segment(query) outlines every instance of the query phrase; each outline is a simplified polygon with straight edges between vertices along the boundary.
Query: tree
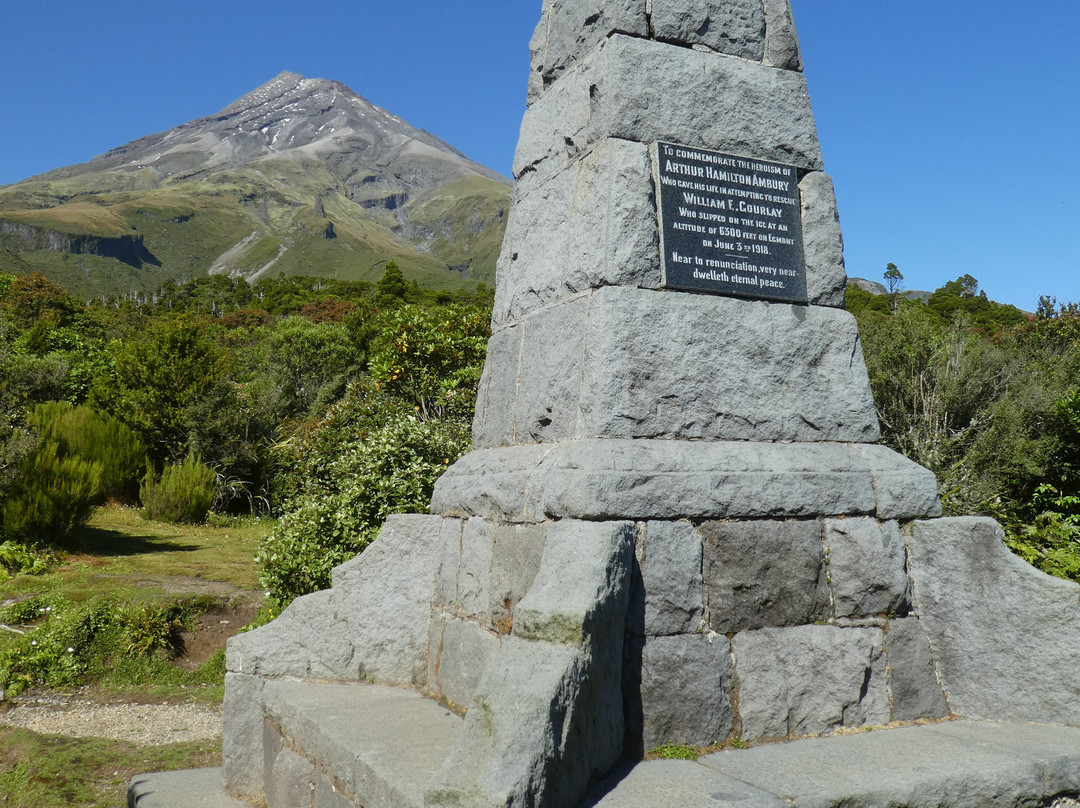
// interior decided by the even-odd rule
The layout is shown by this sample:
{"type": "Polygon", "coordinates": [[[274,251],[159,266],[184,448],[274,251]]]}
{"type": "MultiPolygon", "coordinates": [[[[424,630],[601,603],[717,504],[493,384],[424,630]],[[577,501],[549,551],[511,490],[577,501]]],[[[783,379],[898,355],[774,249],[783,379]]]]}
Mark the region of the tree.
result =
{"type": "Polygon", "coordinates": [[[895,313],[897,306],[897,299],[899,294],[902,290],[904,277],[895,264],[890,262],[887,266],[884,276],[888,289],[888,297],[890,309],[895,313]]]}
{"type": "Polygon", "coordinates": [[[383,276],[376,285],[377,295],[381,298],[385,297],[403,300],[405,296],[406,288],[405,280],[402,272],[394,260],[390,259],[386,264],[383,276]]]}
{"type": "Polygon", "coordinates": [[[205,327],[194,317],[182,315],[152,320],[143,330],[110,346],[115,361],[113,375],[96,377],[91,397],[95,405],[114,415],[136,431],[143,439],[156,461],[176,460],[185,457],[191,427],[190,410],[213,400],[219,409],[227,404],[223,400],[231,357],[211,339],[205,327]]]}

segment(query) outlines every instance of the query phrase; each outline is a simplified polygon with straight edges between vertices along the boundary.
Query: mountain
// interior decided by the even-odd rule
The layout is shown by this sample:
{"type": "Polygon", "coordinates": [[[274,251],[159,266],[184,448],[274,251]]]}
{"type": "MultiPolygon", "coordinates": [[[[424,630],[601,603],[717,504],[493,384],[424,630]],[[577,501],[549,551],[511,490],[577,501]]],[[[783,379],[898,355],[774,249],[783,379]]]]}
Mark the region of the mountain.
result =
{"type": "Polygon", "coordinates": [[[0,270],[40,271],[82,296],[156,290],[166,278],[180,281],[206,274],[258,277],[301,274],[377,281],[387,260],[395,259],[407,277],[436,288],[455,288],[480,281],[492,284],[509,202],[510,181],[464,156],[448,144],[372,104],[340,83],[285,72],[217,113],[123,145],[83,164],[64,167],[0,189],[0,270]]]}

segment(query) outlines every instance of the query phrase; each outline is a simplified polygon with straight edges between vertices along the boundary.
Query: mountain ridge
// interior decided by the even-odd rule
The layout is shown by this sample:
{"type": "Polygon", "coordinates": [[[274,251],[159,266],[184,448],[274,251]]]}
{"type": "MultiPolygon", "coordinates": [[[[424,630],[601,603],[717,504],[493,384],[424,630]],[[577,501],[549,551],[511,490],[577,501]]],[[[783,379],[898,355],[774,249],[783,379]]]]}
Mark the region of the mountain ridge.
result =
{"type": "Polygon", "coordinates": [[[437,288],[492,281],[509,202],[510,180],[470,159],[448,143],[369,102],[340,82],[307,78],[287,70],[213,114],[125,143],[84,163],[59,168],[0,188],[0,246],[78,293],[118,292],[125,283],[147,292],[166,279],[181,280],[215,271],[252,279],[267,274],[317,274],[351,280],[376,280],[386,260],[394,259],[410,277],[437,288]],[[123,249],[108,240],[126,240],[123,249]]]}

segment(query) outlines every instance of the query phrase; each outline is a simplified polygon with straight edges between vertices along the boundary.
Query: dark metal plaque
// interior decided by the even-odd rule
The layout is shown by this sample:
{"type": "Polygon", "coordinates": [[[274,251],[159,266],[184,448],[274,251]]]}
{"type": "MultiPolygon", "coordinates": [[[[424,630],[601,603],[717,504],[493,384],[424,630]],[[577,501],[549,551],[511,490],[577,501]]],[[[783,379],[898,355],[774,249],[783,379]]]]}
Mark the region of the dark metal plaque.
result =
{"type": "Polygon", "coordinates": [[[790,166],[660,142],[657,146],[660,186],[659,196],[662,267],[665,288],[806,304],[807,298],[797,169],[790,166]]]}

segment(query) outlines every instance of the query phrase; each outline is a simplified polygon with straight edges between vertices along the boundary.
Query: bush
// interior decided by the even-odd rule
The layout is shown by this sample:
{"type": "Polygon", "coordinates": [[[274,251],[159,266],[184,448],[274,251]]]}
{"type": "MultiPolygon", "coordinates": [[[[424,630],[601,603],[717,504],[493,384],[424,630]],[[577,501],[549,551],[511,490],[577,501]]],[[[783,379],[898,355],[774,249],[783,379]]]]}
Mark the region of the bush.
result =
{"type": "Polygon", "coordinates": [[[75,456],[64,456],[58,442],[45,440],[20,464],[18,477],[10,489],[2,509],[2,527],[7,536],[33,543],[50,543],[65,537],[75,525],[84,523],[88,518],[99,495],[102,470],[101,463],[87,461],[75,456]]]}
{"type": "Polygon", "coordinates": [[[228,401],[221,393],[223,384],[228,378],[232,355],[214,341],[206,324],[197,318],[180,316],[153,320],[131,337],[113,342],[110,347],[112,361],[95,380],[90,394],[92,403],[122,420],[142,437],[156,461],[174,461],[187,455],[191,430],[190,407],[208,399],[220,399],[218,406],[228,406],[228,401]]]}
{"type": "Polygon", "coordinates": [[[416,405],[424,417],[450,415],[471,418],[476,402],[476,392],[483,368],[490,331],[490,311],[476,304],[451,304],[439,307],[405,305],[388,311],[384,316],[379,333],[371,340],[369,370],[376,382],[416,405]]]}
{"type": "Polygon", "coordinates": [[[46,439],[58,442],[63,456],[74,456],[86,461],[99,463],[102,469],[100,487],[101,499],[133,503],[136,497],[139,480],[146,466],[146,447],[134,432],[112,416],[99,413],[86,406],[75,406],[62,402],[50,402],[33,407],[27,422],[46,439]]]}
{"type": "MultiPolygon", "coordinates": [[[[181,631],[192,627],[196,617],[213,604],[204,598],[189,598],[162,605],[129,605],[109,596],[78,604],[56,595],[28,599],[0,610],[0,623],[21,626],[24,636],[8,644],[0,654],[0,693],[11,699],[30,686],[67,687],[94,680],[139,681],[156,674],[158,678],[171,667],[170,659],[180,648],[181,631]]],[[[218,679],[221,673],[219,661],[197,675],[193,679],[209,676],[218,679]]]]}
{"type": "Polygon", "coordinates": [[[5,568],[10,575],[40,575],[50,570],[57,561],[56,555],[46,550],[41,550],[25,544],[8,540],[0,544],[0,567],[5,568]]]}
{"type": "MultiPolygon", "coordinates": [[[[348,443],[347,433],[335,432],[337,449],[322,444],[326,454],[318,453],[303,467],[310,471],[307,486],[295,495],[276,529],[261,546],[257,558],[262,571],[261,583],[273,598],[284,605],[295,597],[329,586],[331,568],[360,553],[375,536],[388,515],[427,510],[435,481],[447,467],[469,449],[469,423],[462,419],[421,421],[414,416],[398,416],[371,430],[355,443],[348,443]]],[[[305,444],[317,447],[326,436],[317,432],[305,444]]],[[[326,423],[331,430],[336,425],[333,412],[326,423]]]]}
{"type": "Polygon", "coordinates": [[[217,474],[193,455],[189,455],[182,463],[166,465],[159,479],[150,468],[140,485],[140,499],[143,505],[142,516],[147,519],[176,523],[203,523],[217,494],[217,474]]]}

